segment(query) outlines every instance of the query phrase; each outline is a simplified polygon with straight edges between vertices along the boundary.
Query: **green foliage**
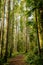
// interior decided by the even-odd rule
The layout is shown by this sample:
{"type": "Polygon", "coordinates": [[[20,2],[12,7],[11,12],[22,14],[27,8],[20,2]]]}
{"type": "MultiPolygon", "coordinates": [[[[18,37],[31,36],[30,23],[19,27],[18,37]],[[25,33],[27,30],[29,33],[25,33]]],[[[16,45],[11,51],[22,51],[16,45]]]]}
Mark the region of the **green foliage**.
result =
{"type": "Polygon", "coordinates": [[[29,33],[30,42],[35,41],[36,40],[35,35],[36,37],[36,22],[35,24],[34,20],[30,20],[32,21],[27,21],[26,25],[28,26],[30,30],[29,30],[28,34],[29,33]]]}
{"type": "Polygon", "coordinates": [[[30,41],[32,42],[34,38],[34,35],[32,34],[30,34],[30,41]]]}
{"type": "Polygon", "coordinates": [[[34,23],[33,21],[29,21],[26,23],[28,27],[30,24],[31,26],[35,24],[34,23]]]}
{"type": "Polygon", "coordinates": [[[17,41],[19,42],[17,45],[17,49],[19,52],[23,52],[24,50],[23,41],[21,40],[17,41]]]}
{"type": "Polygon", "coordinates": [[[43,65],[43,64],[42,60],[43,62],[42,58],[32,52],[29,52],[28,56],[27,54],[27,60],[25,61],[31,65],[43,65]]]}
{"type": "Polygon", "coordinates": [[[0,57],[0,65],[2,65],[2,59],[0,57]]]}

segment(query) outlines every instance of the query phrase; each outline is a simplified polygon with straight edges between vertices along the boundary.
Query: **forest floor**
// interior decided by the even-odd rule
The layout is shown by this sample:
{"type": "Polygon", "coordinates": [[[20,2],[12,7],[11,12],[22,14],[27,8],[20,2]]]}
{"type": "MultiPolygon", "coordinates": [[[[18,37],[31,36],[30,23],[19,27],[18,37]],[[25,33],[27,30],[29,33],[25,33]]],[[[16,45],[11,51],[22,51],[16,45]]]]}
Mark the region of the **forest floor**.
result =
{"type": "Polygon", "coordinates": [[[11,58],[9,64],[10,65],[27,65],[27,64],[24,59],[25,59],[24,55],[18,55],[14,58],[11,58]]]}

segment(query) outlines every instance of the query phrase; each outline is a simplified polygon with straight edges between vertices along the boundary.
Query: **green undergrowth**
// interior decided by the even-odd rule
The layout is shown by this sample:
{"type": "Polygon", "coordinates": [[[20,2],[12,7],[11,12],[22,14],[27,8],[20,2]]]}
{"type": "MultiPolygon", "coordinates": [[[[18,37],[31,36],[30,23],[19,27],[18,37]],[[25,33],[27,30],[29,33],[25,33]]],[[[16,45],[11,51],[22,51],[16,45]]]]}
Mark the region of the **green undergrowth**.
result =
{"type": "Polygon", "coordinates": [[[27,63],[31,65],[43,65],[43,58],[39,56],[40,55],[33,53],[35,52],[30,51],[30,52],[26,54],[26,60],[25,58],[26,63],[27,63]]]}

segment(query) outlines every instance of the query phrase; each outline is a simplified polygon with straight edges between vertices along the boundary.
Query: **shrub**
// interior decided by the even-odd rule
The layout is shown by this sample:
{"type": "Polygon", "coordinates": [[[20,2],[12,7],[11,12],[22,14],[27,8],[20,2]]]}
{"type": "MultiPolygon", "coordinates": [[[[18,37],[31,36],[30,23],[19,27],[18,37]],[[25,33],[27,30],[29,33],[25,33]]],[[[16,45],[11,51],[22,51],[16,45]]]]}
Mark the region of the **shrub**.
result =
{"type": "Polygon", "coordinates": [[[31,65],[43,65],[43,59],[37,55],[32,52],[29,52],[28,56],[27,54],[27,58],[26,62],[30,64],[31,65]]]}

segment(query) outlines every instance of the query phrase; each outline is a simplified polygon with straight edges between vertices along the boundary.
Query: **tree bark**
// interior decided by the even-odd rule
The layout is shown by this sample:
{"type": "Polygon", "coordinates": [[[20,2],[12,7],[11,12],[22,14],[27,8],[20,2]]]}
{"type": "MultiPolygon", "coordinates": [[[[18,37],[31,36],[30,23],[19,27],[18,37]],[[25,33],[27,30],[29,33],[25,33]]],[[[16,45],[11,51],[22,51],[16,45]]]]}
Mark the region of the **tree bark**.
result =
{"type": "Polygon", "coordinates": [[[12,37],[11,41],[12,39],[11,43],[10,54],[10,58],[12,56],[14,45],[14,0],[13,1],[13,7],[12,14],[13,12],[12,17],[12,33],[11,36],[12,34],[11,38],[12,37]]]}
{"type": "Polygon", "coordinates": [[[1,57],[3,57],[3,53],[4,41],[4,21],[5,9],[5,5],[6,1],[4,0],[3,10],[2,15],[2,23],[1,24],[2,28],[1,26],[2,30],[1,31],[2,35],[1,46],[1,57]]]}
{"type": "Polygon", "coordinates": [[[6,41],[6,45],[5,52],[4,61],[7,62],[8,54],[8,38],[9,34],[8,36],[9,32],[9,23],[10,19],[9,21],[10,16],[9,18],[10,10],[10,0],[8,0],[8,12],[7,23],[7,30],[6,41]]]}
{"type": "Polygon", "coordinates": [[[37,13],[37,9],[35,9],[35,15],[36,25],[37,35],[37,39],[38,47],[38,51],[39,57],[41,53],[40,52],[40,41],[39,36],[38,25],[37,13]]]}

